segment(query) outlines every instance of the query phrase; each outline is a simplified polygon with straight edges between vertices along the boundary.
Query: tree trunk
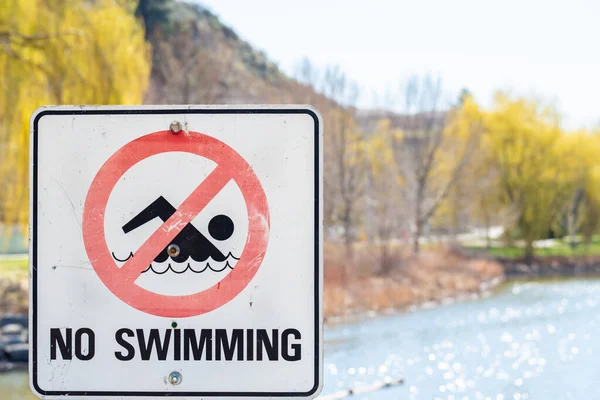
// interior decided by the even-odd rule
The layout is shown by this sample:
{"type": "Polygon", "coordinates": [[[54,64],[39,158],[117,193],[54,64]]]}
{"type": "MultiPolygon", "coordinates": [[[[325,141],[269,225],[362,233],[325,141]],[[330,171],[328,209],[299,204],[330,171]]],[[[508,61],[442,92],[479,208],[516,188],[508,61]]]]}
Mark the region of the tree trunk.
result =
{"type": "Polygon", "coordinates": [[[343,223],[344,229],[344,243],[346,251],[346,259],[351,261],[353,254],[353,243],[352,230],[351,232],[352,226],[352,222],[349,215],[345,215],[343,223]]]}
{"type": "Polygon", "coordinates": [[[421,221],[417,219],[417,220],[415,224],[415,231],[413,237],[413,253],[415,254],[419,254],[420,250],[420,238],[422,234],[423,225],[421,221]]]}
{"type": "MultiPolygon", "coordinates": [[[[190,73],[187,69],[187,67],[185,67],[183,72],[184,76],[184,81],[182,89],[182,95],[183,103],[185,104],[189,104],[190,102],[190,90],[191,92],[190,83],[190,73]]],[[[185,62],[189,62],[187,59],[185,62]]]]}
{"type": "Polygon", "coordinates": [[[420,250],[420,244],[419,242],[422,234],[424,222],[421,217],[422,211],[422,203],[424,195],[423,192],[424,191],[423,186],[419,184],[416,195],[415,212],[414,219],[415,227],[415,231],[413,237],[413,254],[419,254],[420,250]]]}
{"type": "Polygon", "coordinates": [[[380,245],[380,275],[384,276],[388,275],[391,269],[390,263],[388,257],[388,250],[387,248],[388,244],[383,242],[380,245]]]}
{"type": "Polygon", "coordinates": [[[458,242],[458,236],[460,229],[460,218],[458,209],[459,205],[458,196],[459,195],[455,194],[452,199],[452,229],[450,241],[451,245],[456,245],[458,242]]]}
{"type": "Polygon", "coordinates": [[[569,245],[572,250],[576,247],[575,235],[576,233],[576,220],[577,218],[576,213],[577,209],[575,200],[573,200],[571,205],[569,206],[569,210],[567,214],[567,219],[568,241],[569,245]]]}
{"type": "Polygon", "coordinates": [[[526,240],[525,257],[525,261],[526,265],[531,266],[533,262],[534,255],[534,251],[533,240],[529,239],[526,240]]]}
{"type": "Polygon", "coordinates": [[[492,246],[490,232],[490,224],[491,226],[490,218],[489,214],[486,209],[484,212],[485,236],[486,234],[486,250],[490,250],[492,246]]]}

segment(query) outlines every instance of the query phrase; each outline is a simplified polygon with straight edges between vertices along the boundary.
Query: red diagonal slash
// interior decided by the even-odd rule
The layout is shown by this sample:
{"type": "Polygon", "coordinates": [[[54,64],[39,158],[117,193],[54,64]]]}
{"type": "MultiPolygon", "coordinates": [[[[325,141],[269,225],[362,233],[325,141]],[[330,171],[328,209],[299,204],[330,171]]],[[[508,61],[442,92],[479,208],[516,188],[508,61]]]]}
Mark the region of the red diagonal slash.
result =
{"type": "Polygon", "coordinates": [[[217,165],[216,169],[213,170],[183,202],[173,215],[158,228],[142,245],[135,253],[119,270],[124,283],[129,283],[134,281],[138,278],[142,271],[146,270],[155,257],[168,245],[187,224],[191,222],[222,189],[232,178],[228,169],[217,165]]]}

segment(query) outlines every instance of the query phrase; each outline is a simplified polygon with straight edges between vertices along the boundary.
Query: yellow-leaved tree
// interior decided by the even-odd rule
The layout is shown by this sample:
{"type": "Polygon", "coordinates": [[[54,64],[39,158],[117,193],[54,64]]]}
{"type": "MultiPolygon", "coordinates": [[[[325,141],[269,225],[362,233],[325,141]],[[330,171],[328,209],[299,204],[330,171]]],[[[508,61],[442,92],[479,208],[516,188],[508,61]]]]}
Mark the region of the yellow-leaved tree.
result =
{"type": "Polygon", "coordinates": [[[564,211],[564,217],[558,222],[565,226],[568,240],[573,248],[579,243],[575,233],[581,232],[588,244],[593,234],[597,231],[600,215],[600,193],[598,189],[600,182],[600,161],[597,156],[600,152],[600,137],[583,130],[575,132],[569,132],[564,136],[560,150],[564,169],[566,173],[570,174],[571,186],[571,193],[564,211]]]}
{"type": "Polygon", "coordinates": [[[476,167],[482,154],[481,150],[483,126],[483,111],[470,95],[466,95],[461,98],[461,102],[448,112],[448,117],[443,132],[443,145],[437,153],[435,167],[431,173],[432,182],[438,182],[437,185],[445,184],[446,192],[440,192],[441,200],[434,216],[432,224],[451,228],[454,235],[463,227],[460,221],[470,211],[470,207],[483,182],[483,178],[476,167]]]}
{"type": "Polygon", "coordinates": [[[378,122],[374,132],[370,134],[365,147],[369,171],[366,186],[366,207],[369,218],[367,222],[373,225],[374,234],[379,251],[380,261],[380,274],[384,275],[390,272],[394,267],[390,242],[394,234],[398,233],[404,219],[402,214],[403,208],[399,203],[399,198],[398,194],[402,185],[402,177],[397,173],[398,169],[395,164],[394,155],[391,147],[395,140],[401,140],[402,134],[401,130],[394,127],[389,119],[384,119],[378,122]]]}
{"type": "Polygon", "coordinates": [[[0,174],[3,190],[0,195],[1,219],[6,226],[27,224],[27,209],[29,118],[36,108],[43,105],[68,104],[141,104],[149,79],[151,55],[149,44],[145,41],[143,25],[134,17],[136,2],[127,0],[97,0],[92,2],[84,0],[4,0],[0,9],[0,155],[2,160],[0,174]]]}
{"type": "MultiPolygon", "coordinates": [[[[586,171],[583,185],[584,189],[583,192],[581,209],[579,213],[579,227],[583,235],[585,244],[589,245],[594,234],[598,233],[600,226],[600,160],[595,158],[586,171]]],[[[589,149],[593,149],[597,154],[600,154],[600,137],[597,133],[588,137],[588,143],[589,149]]]]}
{"type": "Polygon", "coordinates": [[[514,211],[516,221],[513,228],[524,241],[526,260],[531,261],[534,249],[533,244],[535,240],[546,236],[553,222],[569,202],[580,166],[576,165],[577,161],[576,147],[567,139],[560,127],[558,116],[552,108],[543,105],[537,101],[520,98],[514,99],[500,93],[496,95],[494,108],[487,115],[485,120],[487,147],[491,167],[497,171],[496,184],[499,192],[494,191],[489,194],[500,198],[489,201],[498,201],[502,207],[511,207],[514,211]]]}

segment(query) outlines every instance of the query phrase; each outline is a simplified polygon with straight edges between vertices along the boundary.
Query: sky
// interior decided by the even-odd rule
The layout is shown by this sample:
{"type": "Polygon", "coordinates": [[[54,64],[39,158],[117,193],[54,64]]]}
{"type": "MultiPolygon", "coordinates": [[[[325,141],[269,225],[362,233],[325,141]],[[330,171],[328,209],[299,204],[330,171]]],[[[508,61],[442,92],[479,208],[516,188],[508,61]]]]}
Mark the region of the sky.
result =
{"type": "Polygon", "coordinates": [[[400,94],[403,85],[411,75],[430,74],[441,77],[446,98],[456,98],[461,88],[467,88],[484,107],[491,106],[494,92],[500,89],[519,95],[536,96],[556,105],[564,117],[563,122],[568,129],[600,126],[600,107],[598,99],[600,92],[600,0],[505,0],[499,1],[477,0],[298,0],[200,0],[204,4],[254,47],[263,51],[287,73],[293,76],[302,58],[307,57],[317,66],[338,65],[361,89],[360,105],[364,107],[379,107],[385,91],[400,94]]]}

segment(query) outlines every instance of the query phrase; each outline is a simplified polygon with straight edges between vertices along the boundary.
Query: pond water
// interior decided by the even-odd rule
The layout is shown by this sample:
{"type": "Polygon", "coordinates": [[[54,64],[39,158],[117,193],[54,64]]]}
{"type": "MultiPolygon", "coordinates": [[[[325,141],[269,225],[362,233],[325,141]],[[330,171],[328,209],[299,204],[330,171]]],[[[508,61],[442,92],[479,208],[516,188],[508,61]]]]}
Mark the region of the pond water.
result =
{"type": "Polygon", "coordinates": [[[351,386],[368,385],[387,377],[404,376],[405,384],[376,392],[355,396],[362,399],[436,399],[526,400],[600,399],[600,280],[564,280],[557,281],[514,283],[505,286],[494,296],[484,300],[425,310],[403,315],[378,318],[359,323],[331,328],[326,331],[325,384],[323,395],[351,386]]]}
{"type": "MultiPolygon", "coordinates": [[[[353,396],[362,399],[527,400],[600,399],[600,280],[564,280],[560,281],[528,282],[507,284],[493,296],[486,299],[399,315],[374,318],[355,323],[326,328],[324,396],[352,386],[370,385],[386,378],[404,377],[405,385],[353,396]]],[[[29,391],[26,372],[0,375],[0,400],[35,398],[29,391]]]]}

